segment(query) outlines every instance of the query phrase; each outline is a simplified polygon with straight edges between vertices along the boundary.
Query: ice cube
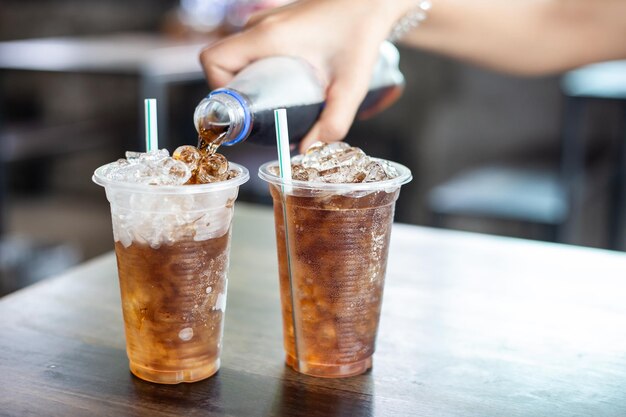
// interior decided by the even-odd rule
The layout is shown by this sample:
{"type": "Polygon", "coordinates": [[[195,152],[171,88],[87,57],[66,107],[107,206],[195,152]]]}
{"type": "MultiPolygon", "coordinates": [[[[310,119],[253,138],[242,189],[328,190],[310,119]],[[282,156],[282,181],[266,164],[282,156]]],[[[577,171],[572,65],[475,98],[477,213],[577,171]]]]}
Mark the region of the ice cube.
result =
{"type": "Polygon", "coordinates": [[[139,159],[143,161],[154,161],[154,162],[162,160],[169,157],[169,151],[166,149],[161,149],[157,150],[153,150],[145,153],[140,153],[139,159]]]}
{"type": "Polygon", "coordinates": [[[217,153],[203,156],[200,161],[196,175],[197,182],[203,184],[226,180],[230,174],[228,172],[228,161],[223,155],[217,153]]]}
{"type": "Polygon", "coordinates": [[[308,170],[307,168],[308,177],[308,181],[319,181],[319,173],[317,170],[310,168],[308,170]]]}
{"type": "Polygon", "coordinates": [[[110,167],[105,173],[106,177],[115,181],[143,184],[160,185],[182,185],[190,178],[191,172],[187,166],[182,162],[171,159],[167,156],[160,158],[168,151],[156,153],[146,158],[143,153],[138,157],[133,155],[129,155],[131,159],[124,162],[119,161],[110,167]]]}
{"type": "Polygon", "coordinates": [[[150,183],[154,185],[182,185],[186,183],[192,175],[192,171],[186,163],[169,158],[161,160],[156,166],[158,169],[157,174],[150,183]]]}
{"type": "Polygon", "coordinates": [[[197,170],[200,161],[202,157],[201,153],[196,147],[189,145],[184,145],[177,148],[172,155],[173,158],[186,164],[192,172],[197,170]]]}
{"type": "Polygon", "coordinates": [[[306,168],[312,168],[319,169],[320,161],[322,157],[321,151],[325,148],[326,144],[322,142],[316,142],[307,149],[301,160],[301,164],[306,168]]]}
{"type": "Polygon", "coordinates": [[[360,163],[368,158],[364,152],[360,148],[354,147],[338,151],[334,154],[330,160],[335,161],[336,165],[341,166],[351,166],[357,168],[362,164],[360,163]]]}
{"type": "Polygon", "coordinates": [[[351,169],[345,166],[336,166],[329,169],[319,171],[319,180],[327,183],[342,183],[351,182],[347,180],[350,177],[351,169]]]}
{"type": "MultiPolygon", "coordinates": [[[[320,151],[320,152],[323,156],[327,156],[331,155],[335,153],[341,152],[350,148],[351,148],[350,145],[345,142],[332,142],[334,143],[329,143],[322,147],[320,151]]],[[[357,149],[359,148],[354,148],[357,149]]]]}
{"type": "Polygon", "coordinates": [[[375,161],[371,161],[365,168],[365,172],[366,176],[363,182],[373,182],[382,181],[388,179],[388,177],[383,166],[380,162],[375,161]]]}
{"type": "Polygon", "coordinates": [[[398,176],[399,176],[398,170],[394,167],[387,161],[381,161],[381,163],[385,172],[386,173],[388,178],[394,178],[398,176]]]}
{"type": "Polygon", "coordinates": [[[120,164],[116,167],[112,168],[108,174],[109,178],[115,181],[134,183],[141,183],[143,178],[151,172],[149,167],[145,165],[141,164],[137,162],[129,162],[125,164],[120,164]]]}
{"type": "Polygon", "coordinates": [[[309,174],[308,170],[301,165],[293,165],[292,168],[292,179],[300,181],[308,181],[309,179],[309,174]]]}
{"type": "MultiPolygon", "coordinates": [[[[139,159],[140,157],[143,153],[139,152],[131,151],[126,151],[125,154],[126,159],[128,162],[133,161],[133,162],[139,159]]],[[[120,159],[118,162],[121,161],[120,159]]]]}
{"type": "Polygon", "coordinates": [[[365,179],[367,176],[367,174],[362,171],[358,170],[355,170],[351,176],[350,178],[350,182],[355,183],[362,183],[365,179]]]}
{"type": "Polygon", "coordinates": [[[369,160],[365,153],[359,148],[351,146],[344,142],[337,142],[329,144],[318,142],[310,147],[302,158],[302,166],[307,169],[313,169],[320,172],[319,179],[325,182],[341,183],[342,182],[359,182],[354,178],[360,178],[359,171],[361,167],[367,164],[369,160]],[[351,167],[351,170],[337,169],[341,167],[351,167]]]}
{"type": "Polygon", "coordinates": [[[308,148],[304,155],[292,158],[292,169],[294,173],[294,178],[307,181],[320,181],[330,183],[355,183],[380,181],[390,179],[398,176],[398,172],[392,165],[385,161],[372,161],[359,147],[352,147],[344,142],[336,142],[328,144],[321,142],[316,142],[308,148]]]}
{"type": "Polygon", "coordinates": [[[305,152],[304,156],[310,155],[315,153],[319,153],[326,145],[326,143],[319,141],[318,141],[309,146],[309,147],[305,152]]]}
{"type": "Polygon", "coordinates": [[[220,154],[216,153],[214,154],[208,155],[202,158],[201,163],[205,170],[213,175],[218,175],[222,174],[226,172],[228,168],[228,163],[225,157],[220,154]]]}

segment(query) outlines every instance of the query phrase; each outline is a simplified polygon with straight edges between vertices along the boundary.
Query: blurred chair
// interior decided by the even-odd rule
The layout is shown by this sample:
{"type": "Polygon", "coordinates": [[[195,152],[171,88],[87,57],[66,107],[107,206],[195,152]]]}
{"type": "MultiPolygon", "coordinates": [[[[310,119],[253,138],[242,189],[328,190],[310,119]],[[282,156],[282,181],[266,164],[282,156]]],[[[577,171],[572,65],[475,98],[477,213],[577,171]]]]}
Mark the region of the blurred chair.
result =
{"type": "MultiPolygon", "coordinates": [[[[427,202],[435,226],[444,227],[449,217],[458,216],[486,219],[498,219],[538,225],[543,228],[542,239],[566,243],[571,237],[573,212],[580,206],[582,198],[581,186],[585,176],[585,151],[581,127],[585,108],[589,100],[618,100],[626,104],[626,61],[616,61],[587,66],[564,74],[561,84],[565,102],[561,149],[560,168],[556,170],[548,170],[531,167],[492,165],[479,167],[459,174],[447,181],[434,187],[429,193],[427,202]]],[[[609,225],[609,247],[617,248],[624,220],[623,213],[626,203],[624,189],[626,185],[626,137],[620,142],[620,149],[610,206],[609,225]]],[[[624,105],[624,119],[626,124],[626,105],[624,105]]]]}
{"type": "Polygon", "coordinates": [[[448,217],[455,216],[513,221],[540,225],[542,230],[540,239],[552,241],[563,241],[567,222],[570,215],[570,207],[566,187],[560,179],[558,173],[543,169],[498,165],[488,165],[463,172],[449,180],[433,188],[428,195],[429,209],[433,215],[433,224],[438,227],[445,227],[448,217]]]}
{"type": "MultiPolygon", "coordinates": [[[[600,100],[614,102],[621,107],[622,119],[618,150],[614,155],[613,168],[610,183],[609,208],[607,227],[608,248],[613,249],[623,249],[622,236],[624,229],[626,202],[626,60],[601,63],[587,66],[569,72],[563,77],[562,86],[570,104],[565,126],[571,136],[582,129],[582,116],[591,102],[600,100]]],[[[576,165],[576,160],[568,162],[576,165]]]]}
{"type": "Polygon", "coordinates": [[[11,126],[5,124],[0,131],[0,297],[6,294],[58,273],[78,263],[81,259],[81,249],[69,243],[58,241],[41,242],[29,237],[9,234],[6,226],[7,218],[6,207],[9,190],[8,171],[12,164],[25,162],[44,167],[43,172],[31,172],[27,181],[36,183],[44,188],[48,185],[46,169],[56,157],[91,149],[104,149],[108,146],[122,146],[111,138],[122,138],[121,133],[129,130],[129,123],[122,120],[114,121],[105,118],[50,126],[44,123],[34,122],[24,122],[11,126]]]}

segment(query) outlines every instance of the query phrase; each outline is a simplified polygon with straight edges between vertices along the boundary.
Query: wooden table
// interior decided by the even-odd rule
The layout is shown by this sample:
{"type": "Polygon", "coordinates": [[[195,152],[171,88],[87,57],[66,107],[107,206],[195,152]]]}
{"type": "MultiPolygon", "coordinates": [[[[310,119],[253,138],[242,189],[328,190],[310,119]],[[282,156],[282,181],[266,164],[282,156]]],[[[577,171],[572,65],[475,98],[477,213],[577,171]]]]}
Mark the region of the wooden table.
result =
{"type": "Polygon", "coordinates": [[[272,218],[269,209],[239,204],[235,218],[222,368],[216,376],[198,383],[164,386],[143,382],[128,372],[114,255],[110,253],[61,275],[0,300],[0,416],[196,416],[626,416],[626,256],[611,252],[408,226],[394,226],[384,305],[374,369],[365,375],[342,380],[325,380],[300,375],[284,367],[272,218]]]}

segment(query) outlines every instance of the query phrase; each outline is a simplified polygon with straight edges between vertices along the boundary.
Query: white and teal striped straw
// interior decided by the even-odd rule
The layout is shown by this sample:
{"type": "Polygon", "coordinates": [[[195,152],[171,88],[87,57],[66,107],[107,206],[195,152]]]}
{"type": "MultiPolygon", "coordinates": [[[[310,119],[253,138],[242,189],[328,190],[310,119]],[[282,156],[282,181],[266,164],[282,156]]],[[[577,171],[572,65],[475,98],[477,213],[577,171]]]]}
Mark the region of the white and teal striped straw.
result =
{"type": "MultiPolygon", "coordinates": [[[[289,144],[289,138],[286,109],[278,109],[274,111],[279,167],[279,174],[283,181],[282,190],[282,208],[285,242],[287,261],[287,270],[289,278],[290,290],[292,305],[295,298],[291,263],[292,265],[289,237],[289,225],[287,205],[287,195],[291,190],[291,185],[285,185],[285,182],[290,183],[292,179],[291,162],[289,144]]],[[[292,321],[294,324],[295,357],[299,361],[299,346],[297,327],[297,308],[292,308],[292,321]]]]}
{"type": "MultiPolygon", "coordinates": [[[[277,146],[279,166],[279,173],[283,180],[291,181],[292,177],[289,144],[289,138],[286,109],[278,109],[274,111],[277,146]]],[[[285,189],[283,186],[283,192],[285,189]]]]}
{"type": "Polygon", "coordinates": [[[145,116],[146,148],[146,152],[154,151],[158,150],[158,138],[157,115],[157,106],[156,99],[144,99],[145,107],[145,116]]]}

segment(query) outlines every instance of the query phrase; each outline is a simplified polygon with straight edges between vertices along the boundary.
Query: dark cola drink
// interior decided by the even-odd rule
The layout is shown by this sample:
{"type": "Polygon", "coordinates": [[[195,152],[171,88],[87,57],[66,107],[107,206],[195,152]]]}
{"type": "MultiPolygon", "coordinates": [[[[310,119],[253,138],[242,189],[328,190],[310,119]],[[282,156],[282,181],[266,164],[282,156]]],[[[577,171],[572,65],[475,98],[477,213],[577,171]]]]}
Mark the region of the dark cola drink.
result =
{"type": "Polygon", "coordinates": [[[179,147],[171,157],[166,149],[145,153],[127,152],[127,158],[98,168],[92,177],[96,183],[105,187],[111,210],[127,348],[130,370],[138,377],[148,381],[169,384],[198,381],[209,377],[219,370],[227,287],[227,277],[232,216],[239,186],[249,178],[246,168],[229,162],[220,154],[203,151],[191,146],[179,147]]]}
{"type": "Polygon", "coordinates": [[[269,183],[274,207],[286,363],[299,372],[318,377],[347,377],[363,373],[372,366],[383,296],[389,244],[395,205],[402,185],[412,179],[409,170],[400,165],[367,157],[361,150],[341,142],[328,145],[320,144],[313,145],[306,154],[292,159],[293,181],[288,183],[278,175],[276,163],[267,163],[260,168],[259,175],[269,183]]]}
{"type": "Polygon", "coordinates": [[[221,236],[200,241],[191,238],[178,240],[155,248],[148,244],[134,241],[127,248],[121,241],[115,242],[127,348],[131,371],[142,379],[163,383],[192,382],[211,376],[219,369],[226,291],[230,231],[228,230],[221,236]]]}

